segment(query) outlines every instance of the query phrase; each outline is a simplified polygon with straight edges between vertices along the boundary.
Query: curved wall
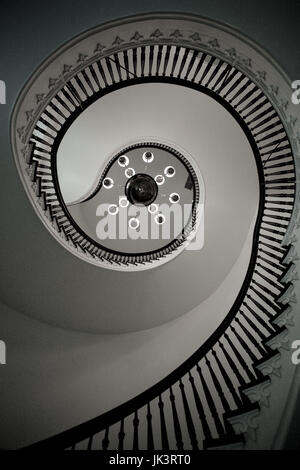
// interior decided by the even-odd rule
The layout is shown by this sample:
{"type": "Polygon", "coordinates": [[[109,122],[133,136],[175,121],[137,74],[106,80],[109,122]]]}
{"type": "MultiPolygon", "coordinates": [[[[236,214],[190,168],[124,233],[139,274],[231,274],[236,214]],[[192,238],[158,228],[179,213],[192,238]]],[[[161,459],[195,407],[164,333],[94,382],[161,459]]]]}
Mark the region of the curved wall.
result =
{"type": "Polygon", "coordinates": [[[162,326],[139,332],[119,335],[97,335],[68,331],[50,326],[27,317],[1,305],[1,335],[6,339],[8,355],[7,359],[8,365],[1,369],[2,380],[1,389],[1,418],[0,443],[3,448],[12,448],[24,446],[90,419],[124,402],[157,382],[173,370],[193,353],[207,338],[226,315],[236,296],[240,287],[240,278],[245,274],[251,249],[252,227],[241,254],[231,271],[213,295],[187,314],[162,326]]]}

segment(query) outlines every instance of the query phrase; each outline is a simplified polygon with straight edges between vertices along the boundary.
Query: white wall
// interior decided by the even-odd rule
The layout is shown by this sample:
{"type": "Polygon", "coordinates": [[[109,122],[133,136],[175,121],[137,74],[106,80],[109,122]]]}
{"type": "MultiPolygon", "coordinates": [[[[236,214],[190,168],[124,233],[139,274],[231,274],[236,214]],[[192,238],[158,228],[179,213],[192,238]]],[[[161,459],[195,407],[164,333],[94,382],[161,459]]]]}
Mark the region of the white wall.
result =
{"type": "Polygon", "coordinates": [[[68,331],[50,326],[16,312],[1,304],[1,337],[7,344],[7,365],[0,366],[1,388],[1,420],[0,441],[2,448],[19,447],[41,439],[97,416],[141,392],[165,376],[193,353],[218,326],[228,311],[236,296],[248,264],[251,247],[251,229],[241,254],[230,273],[215,293],[195,309],[180,318],[159,327],[134,333],[115,335],[97,335],[68,331]]]}

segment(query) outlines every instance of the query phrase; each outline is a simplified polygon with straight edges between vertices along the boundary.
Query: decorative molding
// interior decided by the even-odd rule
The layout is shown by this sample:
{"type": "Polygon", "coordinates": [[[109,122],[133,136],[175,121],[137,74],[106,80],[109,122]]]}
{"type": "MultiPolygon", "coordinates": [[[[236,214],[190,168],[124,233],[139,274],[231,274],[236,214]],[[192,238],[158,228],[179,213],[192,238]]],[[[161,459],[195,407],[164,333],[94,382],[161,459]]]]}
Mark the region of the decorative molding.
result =
{"type": "Polygon", "coordinates": [[[281,365],[280,361],[281,357],[280,353],[273,355],[269,358],[260,362],[260,363],[256,365],[256,368],[265,376],[269,376],[274,375],[278,377],[281,377],[281,365]]]}
{"type": "Polygon", "coordinates": [[[294,317],[292,308],[288,304],[288,307],[287,307],[275,317],[272,319],[272,323],[278,326],[278,327],[287,326],[294,326],[294,324],[293,317],[294,317]]]}
{"type": "Polygon", "coordinates": [[[243,389],[243,393],[247,396],[251,403],[258,403],[262,406],[269,407],[269,401],[271,393],[270,388],[271,384],[271,380],[268,378],[252,386],[243,389]]]}
{"type": "Polygon", "coordinates": [[[291,284],[285,292],[278,298],[278,302],[284,304],[284,305],[297,302],[296,295],[294,290],[294,286],[291,284]]]}
{"type": "Polygon", "coordinates": [[[242,414],[231,416],[227,418],[229,422],[234,428],[236,434],[246,434],[246,439],[249,438],[253,441],[256,441],[257,435],[258,423],[258,419],[260,411],[258,408],[256,408],[242,414]]]}
{"type": "Polygon", "coordinates": [[[265,344],[271,348],[273,350],[278,350],[282,348],[288,351],[290,350],[289,338],[288,331],[284,326],[281,331],[275,335],[265,341],[265,344]]]}

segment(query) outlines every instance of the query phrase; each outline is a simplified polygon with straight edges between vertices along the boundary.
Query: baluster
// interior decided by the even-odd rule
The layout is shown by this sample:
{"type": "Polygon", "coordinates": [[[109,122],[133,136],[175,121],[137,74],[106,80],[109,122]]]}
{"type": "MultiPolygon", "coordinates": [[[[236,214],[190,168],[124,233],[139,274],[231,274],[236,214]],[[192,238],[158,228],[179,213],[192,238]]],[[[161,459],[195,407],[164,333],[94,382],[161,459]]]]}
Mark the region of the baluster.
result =
{"type": "Polygon", "coordinates": [[[179,67],[178,75],[177,75],[180,79],[181,77],[181,75],[186,63],[186,61],[190,52],[188,48],[186,48],[182,59],[180,65],[180,69],[179,67]]]}
{"type": "MultiPolygon", "coordinates": [[[[277,165],[273,165],[268,167],[268,171],[269,170],[273,168],[274,169],[273,170],[267,173],[267,175],[268,177],[273,176],[284,176],[292,173],[292,170],[290,169],[286,170],[288,169],[278,170],[277,167],[278,169],[278,163],[277,165]],[[275,167],[276,169],[277,170],[274,170],[275,167]]],[[[293,177],[287,179],[291,180],[293,179],[293,177]]]]}
{"type": "Polygon", "coordinates": [[[114,74],[111,63],[113,62],[113,59],[110,57],[105,57],[105,62],[107,69],[108,74],[113,84],[117,83],[116,82],[114,74]]]}
{"type": "Polygon", "coordinates": [[[240,327],[241,329],[249,339],[252,344],[254,345],[257,350],[261,355],[263,358],[266,354],[266,350],[263,349],[263,348],[252,334],[240,320],[239,318],[235,318],[235,320],[240,327]]]}
{"type": "Polygon", "coordinates": [[[211,89],[214,91],[216,90],[216,93],[220,94],[221,91],[227,83],[229,76],[231,79],[230,75],[230,71],[232,74],[233,67],[230,65],[226,65],[222,72],[217,79],[211,89]]]}
{"type": "Polygon", "coordinates": [[[152,74],[153,59],[154,55],[154,45],[150,45],[149,60],[149,76],[153,75],[152,74]]]}
{"type": "MultiPolygon", "coordinates": [[[[61,91],[63,95],[73,106],[75,109],[78,105],[78,103],[77,103],[75,98],[68,87],[68,85],[67,83],[61,91]]],[[[40,118],[40,121],[47,125],[48,126],[53,130],[57,133],[57,129],[47,120],[42,119],[44,118],[40,118]]],[[[95,73],[95,72],[92,66],[89,67],[93,77],[100,89],[100,85],[99,85],[97,80],[94,76],[93,73],[95,73]]],[[[43,113],[47,115],[47,112],[46,111],[43,113]]]]}
{"type": "Polygon", "coordinates": [[[254,374],[253,373],[250,369],[248,365],[236,347],[227,333],[225,331],[224,336],[229,344],[234,353],[237,358],[239,362],[242,366],[248,376],[250,380],[254,381],[256,379],[254,374]]]}
{"type": "Polygon", "coordinates": [[[256,301],[258,300],[254,299],[255,298],[250,295],[252,294],[247,294],[246,296],[248,299],[249,297],[253,304],[254,304],[258,307],[259,311],[261,311],[270,319],[272,319],[274,315],[275,314],[272,314],[263,306],[259,303],[256,301]]]}
{"type": "Polygon", "coordinates": [[[131,72],[129,70],[129,60],[127,51],[126,48],[123,52],[124,63],[125,67],[124,67],[126,71],[127,75],[127,80],[131,78],[131,72]]]}
{"type": "Polygon", "coordinates": [[[202,52],[194,73],[193,76],[194,77],[190,80],[194,82],[204,62],[207,55],[206,53],[202,52]]]}
{"type": "MultiPolygon", "coordinates": [[[[34,182],[36,181],[38,177],[37,176],[37,171],[39,167],[39,165],[37,161],[34,161],[31,167],[31,172],[30,177],[32,182],[34,182]]],[[[46,172],[39,170],[39,175],[47,175],[47,172],[46,172]]],[[[44,196],[45,198],[45,194],[44,192],[44,196]]]]}
{"type": "MultiPolygon", "coordinates": [[[[98,60],[97,62],[98,70],[100,74],[103,81],[104,81],[105,87],[108,87],[108,83],[107,80],[106,75],[103,70],[102,63],[101,65],[101,60],[98,60]]],[[[81,103],[81,101],[78,102],[81,103]]]]}
{"type": "Polygon", "coordinates": [[[243,348],[247,353],[253,362],[256,362],[258,359],[244,339],[242,338],[238,332],[237,332],[235,327],[231,325],[230,328],[239,342],[243,348]]]}
{"type": "Polygon", "coordinates": [[[235,361],[233,361],[232,357],[228,353],[227,349],[226,349],[220,339],[218,342],[218,343],[226,359],[237,378],[238,381],[240,385],[246,385],[246,382],[244,378],[241,374],[237,366],[235,361]]]}
{"type": "Polygon", "coordinates": [[[170,398],[172,410],[174,429],[174,431],[176,439],[176,445],[178,450],[182,450],[184,448],[183,445],[181,429],[180,424],[178,417],[176,405],[175,401],[175,397],[171,386],[170,389],[170,398]]]}
{"type": "Polygon", "coordinates": [[[275,258],[279,261],[281,261],[282,257],[282,255],[276,255],[267,251],[262,248],[259,248],[259,251],[263,253],[268,256],[275,258]]]}
{"type": "MultiPolygon", "coordinates": [[[[291,195],[289,195],[281,193],[274,193],[272,194],[267,196],[266,198],[268,201],[268,203],[271,203],[283,205],[289,205],[293,206],[293,202],[292,201],[288,201],[285,199],[282,202],[281,198],[290,198],[293,199],[291,195]],[[277,199],[275,202],[274,199],[277,199]]],[[[282,156],[279,157],[282,158],[282,156]]]]}
{"type": "Polygon", "coordinates": [[[238,394],[237,393],[231,379],[228,374],[220,360],[215,349],[213,347],[212,352],[212,353],[218,365],[220,371],[229,390],[237,406],[237,407],[242,406],[242,401],[238,394]]]}
{"type": "Polygon", "coordinates": [[[171,45],[167,45],[166,48],[164,64],[162,75],[165,76],[166,76],[166,72],[168,65],[170,57],[171,45]]]}
{"type": "Polygon", "coordinates": [[[145,63],[145,53],[146,49],[145,46],[141,46],[141,77],[144,77],[145,63]]]}
{"type": "MultiPolygon", "coordinates": [[[[257,131],[253,133],[253,135],[256,139],[260,134],[264,135],[264,133],[270,130],[270,131],[276,128],[276,127],[279,123],[279,119],[277,117],[276,121],[269,125],[265,126],[260,130],[257,131]]],[[[270,121],[265,120],[261,123],[264,124],[266,124],[270,121]]],[[[256,126],[251,130],[260,126],[260,124],[256,126]]],[[[258,96],[261,97],[261,95],[258,96]]]]}
{"type": "Polygon", "coordinates": [[[87,450],[91,450],[92,449],[93,439],[93,434],[91,437],[90,435],[87,446],[87,450]]]}
{"type": "Polygon", "coordinates": [[[270,290],[270,287],[267,287],[263,285],[254,279],[252,279],[252,283],[256,285],[256,286],[267,294],[271,296],[273,301],[274,298],[277,294],[270,290]]]}
{"type": "MultiPolygon", "coordinates": [[[[81,90],[87,99],[89,96],[85,85],[82,81],[80,76],[79,75],[75,75],[71,80],[73,80],[73,84],[75,81],[77,85],[81,90]]],[[[59,110],[59,112],[63,117],[63,113],[61,113],[61,110],[54,105],[52,104],[53,107],[57,109],[55,110],[58,112],[57,110],[59,110]]]]}
{"type": "MultiPolygon", "coordinates": [[[[72,84],[70,80],[65,86],[65,90],[66,90],[68,94],[68,98],[72,103],[75,107],[82,104],[81,103],[82,101],[80,96],[73,84],[72,84]],[[78,104],[75,103],[77,102],[78,104]]],[[[57,116],[52,115],[52,113],[50,114],[46,109],[45,114],[49,117],[55,122],[59,124],[60,124],[56,117],[57,116]]]]}
{"type": "Polygon", "coordinates": [[[271,334],[275,333],[274,332],[274,329],[271,328],[270,325],[261,318],[248,304],[247,302],[243,302],[243,304],[249,311],[258,322],[271,334]]]}
{"type": "MultiPolygon", "coordinates": [[[[265,217],[270,217],[272,220],[273,218],[276,220],[272,221],[266,220],[262,220],[262,224],[261,229],[268,232],[278,240],[281,242],[285,234],[287,226],[288,226],[288,222],[285,218],[280,215],[273,217],[273,214],[265,214],[264,218],[265,217]]],[[[278,210],[276,209],[268,209],[271,210],[278,210]]]]}
{"type": "Polygon", "coordinates": [[[133,48],[132,51],[133,68],[134,75],[137,76],[137,48],[133,48]]]}
{"type": "Polygon", "coordinates": [[[199,375],[206,399],[208,405],[218,433],[220,437],[224,437],[225,436],[225,432],[217,411],[215,404],[205,380],[204,379],[202,371],[198,363],[196,367],[196,368],[199,375]]]}
{"type": "Polygon", "coordinates": [[[291,195],[288,194],[284,195],[282,193],[280,197],[276,197],[276,194],[272,193],[274,194],[269,195],[266,197],[265,206],[265,210],[271,210],[276,212],[277,209],[282,209],[286,210],[290,212],[294,204],[290,201],[286,201],[285,197],[291,198],[291,195]]]}
{"type": "Polygon", "coordinates": [[[186,70],[185,76],[184,78],[186,81],[189,74],[192,69],[195,62],[197,55],[198,57],[199,51],[195,49],[193,52],[192,58],[191,59],[186,70]]]}
{"type": "MultiPolygon", "coordinates": [[[[265,239],[269,240],[279,245],[281,244],[281,240],[278,238],[267,235],[263,233],[260,233],[260,236],[265,239]]],[[[276,247],[273,248],[277,250],[277,245],[276,247]]],[[[276,218],[275,216],[274,218],[276,218]]]]}
{"type": "MultiPolygon", "coordinates": [[[[269,227],[263,226],[262,225],[262,229],[271,233],[278,235],[282,238],[284,235],[284,231],[273,229],[269,227]]],[[[265,221],[262,222],[265,224],[267,224],[267,222],[265,221]]],[[[278,223],[277,225],[279,225],[278,223]]]]}
{"type": "MultiPolygon", "coordinates": [[[[272,170],[276,169],[276,171],[283,171],[279,169],[283,168],[283,169],[287,166],[293,163],[293,159],[292,156],[288,155],[283,155],[285,156],[280,155],[273,159],[270,166],[269,163],[266,169],[270,170],[271,168],[272,170]],[[282,159],[286,160],[281,162],[279,161],[278,163],[274,163],[274,161],[279,160],[281,160],[282,159]],[[288,160],[285,159],[288,157],[288,160]]],[[[290,172],[293,170],[284,170],[290,172]]],[[[265,201],[268,202],[270,201],[265,201]]]]}
{"type": "Polygon", "coordinates": [[[261,263],[257,262],[257,266],[259,267],[269,274],[274,277],[276,277],[276,274],[274,274],[274,271],[270,269],[265,266],[264,267],[261,263]]]}
{"type": "Polygon", "coordinates": [[[205,86],[212,89],[212,87],[210,86],[216,76],[220,70],[223,64],[224,64],[223,61],[219,60],[217,67],[216,65],[208,80],[207,81],[205,86]]]}
{"type": "Polygon", "coordinates": [[[199,83],[201,86],[203,82],[210,70],[215,60],[214,56],[213,58],[212,56],[207,63],[206,63],[199,81],[199,83]]]}
{"type": "MultiPolygon", "coordinates": [[[[101,87],[98,76],[95,71],[94,67],[91,65],[88,67],[95,82],[99,90],[101,90],[101,87]]],[[[76,108],[76,103],[72,100],[70,100],[74,107],[76,108]]],[[[69,97],[68,98],[69,100],[69,97]]]]}
{"type": "MultiPolygon", "coordinates": [[[[272,106],[269,106],[262,111],[257,114],[254,114],[262,108],[266,102],[264,99],[263,102],[261,102],[253,108],[248,111],[247,115],[244,115],[244,119],[247,118],[247,123],[250,129],[249,125],[254,123],[258,121],[259,119],[264,118],[263,120],[257,123],[253,126],[251,126],[251,131],[252,131],[260,127],[268,122],[274,117],[276,113],[270,111],[271,107],[272,106]],[[250,117],[252,118],[248,121],[249,116],[250,117]],[[267,118],[264,117],[267,116],[267,118]]],[[[264,130],[259,130],[255,133],[253,133],[253,136],[256,137],[263,133],[266,129],[267,130],[274,128],[274,124],[271,124],[270,126],[263,129],[264,130]]],[[[277,118],[278,120],[279,122],[279,118],[277,118]]],[[[264,153],[267,154],[267,152],[264,153]]]]}
{"type": "Polygon", "coordinates": [[[293,192],[295,183],[287,180],[272,180],[274,181],[269,181],[265,183],[265,186],[267,191],[272,190],[279,190],[277,191],[284,190],[282,191],[292,190],[293,192]],[[275,181],[276,183],[274,187],[274,185],[275,181]],[[278,182],[281,181],[281,184],[278,182]]]}
{"type": "Polygon", "coordinates": [[[121,82],[123,80],[122,75],[121,67],[120,65],[120,61],[117,53],[116,52],[113,56],[114,58],[114,62],[116,66],[117,69],[119,82],[121,82]]]}
{"type": "Polygon", "coordinates": [[[248,317],[244,311],[240,310],[240,312],[239,312],[241,315],[250,326],[262,340],[266,338],[267,335],[262,332],[252,320],[248,317]]]}
{"type": "MultiPolygon", "coordinates": [[[[93,85],[86,71],[87,70],[84,70],[81,72],[83,76],[91,91],[94,93],[96,92],[96,90],[93,85]]],[[[72,113],[72,111],[69,107],[66,102],[63,102],[65,106],[67,106],[69,112],[72,113]]],[[[56,98],[59,100],[57,94],[56,98]]],[[[88,69],[90,70],[89,66],[88,69]]]]}
{"type": "Polygon", "coordinates": [[[195,381],[190,371],[189,372],[189,380],[191,384],[193,392],[195,402],[202,427],[205,438],[208,440],[212,438],[211,432],[209,427],[207,421],[204,409],[202,404],[197,390],[195,385],[195,381]]]}
{"type": "MultiPolygon", "coordinates": [[[[215,373],[207,356],[205,356],[205,360],[211,376],[216,390],[221,402],[225,412],[230,412],[231,410],[230,406],[225,395],[223,391],[223,389],[215,373]]],[[[225,421],[225,427],[227,431],[230,431],[229,428],[228,422],[225,421]]]]}
{"type": "MultiPolygon", "coordinates": [[[[231,71],[228,77],[227,77],[223,80],[222,84],[218,90],[218,93],[223,90],[223,88],[232,83],[232,85],[228,88],[226,92],[223,96],[223,98],[227,100],[227,98],[237,87],[238,90],[231,99],[228,99],[228,102],[231,103],[233,99],[235,99],[242,90],[239,86],[244,79],[246,75],[242,74],[235,79],[239,72],[238,69],[234,69],[236,70],[231,71]]],[[[249,113],[244,116],[244,118],[248,117],[248,114],[252,114],[250,113],[249,113]]]]}
{"type": "Polygon", "coordinates": [[[278,306],[267,298],[266,296],[259,291],[252,285],[250,285],[250,289],[260,298],[271,308],[277,312],[280,310],[278,306]]]}
{"type": "Polygon", "coordinates": [[[123,450],[124,440],[125,436],[124,427],[124,419],[122,419],[120,423],[120,430],[118,434],[119,443],[118,444],[118,450],[123,450]]]}
{"type": "MultiPolygon", "coordinates": [[[[280,208],[283,208],[285,212],[290,214],[292,210],[293,206],[294,205],[290,202],[285,200],[274,200],[276,201],[271,201],[270,200],[269,205],[273,205],[273,207],[267,207],[266,205],[266,209],[276,211],[280,208]]],[[[285,224],[281,224],[281,227],[286,229],[287,227],[287,225],[285,224]]]]}
{"type": "Polygon", "coordinates": [[[286,252],[285,251],[285,249],[281,247],[274,247],[273,245],[269,244],[266,242],[260,240],[259,243],[259,244],[269,248],[274,251],[278,251],[282,253],[286,252]]]}
{"type": "Polygon", "coordinates": [[[161,395],[159,395],[159,402],[158,406],[159,406],[160,417],[161,433],[162,449],[165,450],[169,450],[169,445],[167,433],[165,418],[164,413],[164,404],[162,400],[161,395]]]}
{"type": "Polygon", "coordinates": [[[135,411],[133,422],[134,433],[133,438],[133,450],[139,450],[139,439],[138,432],[139,422],[138,415],[138,411],[135,411]]]}
{"type": "Polygon", "coordinates": [[[198,450],[198,443],[194,425],[191,414],[186,395],[184,385],[181,379],[180,378],[179,387],[181,391],[181,392],[183,404],[186,420],[189,435],[191,444],[193,450],[198,450]]]}
{"type": "Polygon", "coordinates": [[[284,224],[276,222],[272,222],[268,220],[263,220],[262,222],[267,225],[269,225],[269,226],[278,228],[283,229],[282,231],[278,231],[278,233],[280,233],[285,232],[287,228],[287,224],[284,224]]]}
{"type": "Polygon", "coordinates": [[[109,427],[107,427],[105,431],[105,435],[103,440],[102,441],[102,448],[103,450],[107,450],[109,446],[109,427]]]}
{"type": "MultiPolygon", "coordinates": [[[[273,227],[286,229],[288,227],[282,222],[286,222],[286,217],[290,217],[290,209],[286,209],[279,206],[273,207],[275,206],[271,207],[269,206],[273,203],[268,203],[270,204],[265,206],[264,211],[262,222],[267,223],[271,226],[275,226],[273,227]],[[266,220],[265,220],[265,216],[271,219],[277,219],[272,221],[266,220]],[[280,221],[278,224],[276,220],[280,221]],[[269,210],[269,213],[265,212],[269,210]]],[[[281,231],[278,231],[273,233],[279,233],[280,235],[281,231]]]]}
{"type": "Polygon", "coordinates": [[[147,449],[150,450],[154,450],[153,430],[152,427],[152,416],[151,411],[150,404],[148,401],[147,408],[147,416],[146,414],[147,422],[147,449]]]}
{"type": "Polygon", "coordinates": [[[170,74],[171,78],[172,77],[174,76],[174,72],[178,61],[179,55],[180,47],[176,46],[173,59],[172,68],[170,74]]]}
{"type": "MultiPolygon", "coordinates": [[[[228,101],[230,104],[238,98],[240,99],[244,92],[248,89],[250,82],[251,81],[247,78],[246,83],[245,81],[242,85],[242,81],[246,78],[244,74],[242,74],[240,78],[237,82],[238,82],[243,86],[239,87],[234,87],[238,89],[236,89],[234,94],[228,99],[228,101]]],[[[245,107],[241,110],[244,112],[245,112],[245,107]]],[[[235,104],[234,106],[236,109],[237,104],[235,104]]]]}
{"type": "MultiPolygon", "coordinates": [[[[257,115],[256,115],[247,123],[250,128],[250,124],[254,123],[260,119],[267,115],[267,117],[262,120],[263,121],[258,122],[253,126],[251,126],[251,131],[253,131],[271,120],[271,119],[276,118],[276,119],[275,123],[279,122],[279,119],[275,111],[272,111],[270,115],[269,113],[270,111],[270,107],[268,107],[267,110],[265,110],[257,115]]],[[[260,133],[260,131],[258,131],[256,135],[260,133]]]]}
{"type": "Polygon", "coordinates": [[[159,74],[159,70],[161,63],[162,53],[163,45],[158,45],[158,50],[156,64],[156,76],[160,75],[159,74]]]}

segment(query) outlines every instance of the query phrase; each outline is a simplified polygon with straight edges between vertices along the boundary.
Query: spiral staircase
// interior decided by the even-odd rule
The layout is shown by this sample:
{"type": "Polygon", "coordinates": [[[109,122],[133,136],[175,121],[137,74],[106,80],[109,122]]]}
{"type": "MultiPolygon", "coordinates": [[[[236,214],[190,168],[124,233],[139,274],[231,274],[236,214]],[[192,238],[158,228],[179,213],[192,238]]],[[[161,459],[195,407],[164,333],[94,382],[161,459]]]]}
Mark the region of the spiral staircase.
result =
{"type": "Polygon", "coordinates": [[[269,57],[231,29],[207,20],[186,15],[158,14],[127,19],[92,30],[64,48],[59,59],[53,57],[30,80],[18,99],[12,120],[12,143],[18,170],[30,200],[43,223],[61,245],[83,261],[113,269],[134,270],[148,266],[155,270],[161,261],[173,264],[173,254],[167,250],[154,255],[139,256],[109,252],[98,245],[73,221],[67,204],[59,190],[57,168],[52,162],[60,143],[60,135],[67,135],[67,129],[81,113],[110,92],[134,85],[156,83],[183,86],[207,95],[221,104],[239,124],[247,136],[255,159],[259,188],[259,199],[247,270],[232,306],[212,333],[204,341],[200,341],[198,349],[162,379],[127,401],[89,420],[25,447],[29,449],[168,450],[241,449],[256,441],[258,429],[257,420],[269,405],[273,379],[280,377],[282,353],[290,353],[290,331],[293,327],[297,254],[295,250],[298,206],[297,180],[299,145],[295,124],[296,118],[285,111],[285,100],[289,90],[285,76],[269,57]],[[67,68],[63,54],[69,54],[67,64],[76,56],[75,64],[67,68]],[[52,74],[57,63],[61,70],[55,79],[52,74]],[[44,83],[48,67],[47,93],[44,83]],[[262,62],[267,69],[261,69],[262,62]]]}
{"type": "MultiPolygon", "coordinates": [[[[262,174],[260,208],[254,235],[251,259],[246,277],[236,300],[226,318],[209,339],[187,360],[164,379],[146,391],[118,407],[96,418],[36,444],[31,448],[70,448],[134,450],[145,449],[175,449],[242,448],[245,439],[244,432],[255,432],[250,423],[259,413],[260,408],[268,400],[266,391],[271,384],[271,374],[280,374],[280,349],[287,346],[291,308],[287,299],[293,288],[290,280],[296,267],[292,260],[295,254],[293,244],[285,245],[284,240],[294,206],[295,186],[295,171],[291,154],[278,156],[275,151],[267,162],[262,161],[261,170],[262,174]]],[[[264,144],[260,141],[260,148],[264,150],[264,144]]]]}

